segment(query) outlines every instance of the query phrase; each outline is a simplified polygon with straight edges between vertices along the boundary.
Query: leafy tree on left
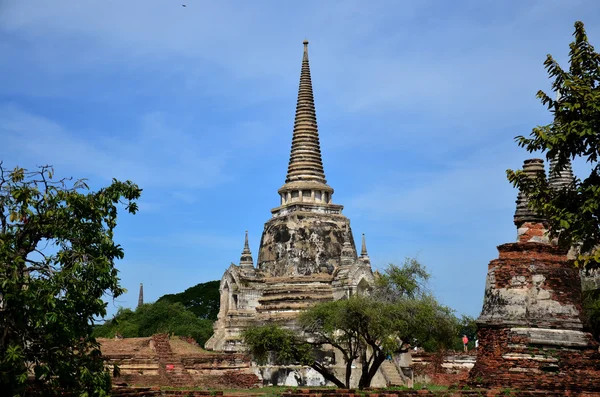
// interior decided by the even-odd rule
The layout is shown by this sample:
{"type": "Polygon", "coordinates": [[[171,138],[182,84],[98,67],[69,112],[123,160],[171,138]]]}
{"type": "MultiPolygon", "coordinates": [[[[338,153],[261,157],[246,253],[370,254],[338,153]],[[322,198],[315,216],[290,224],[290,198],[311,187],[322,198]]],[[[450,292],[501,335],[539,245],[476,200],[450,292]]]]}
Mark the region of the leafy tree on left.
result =
{"type": "Polygon", "coordinates": [[[129,213],[137,212],[136,200],[140,197],[141,189],[130,181],[122,182],[113,179],[109,186],[93,192],[83,180],[53,179],[53,169],[46,165],[32,172],[21,168],[6,170],[0,161],[0,390],[7,396],[21,395],[32,382],[38,393],[49,396],[67,392],[85,396],[107,396],[110,389],[110,376],[102,360],[98,343],[91,335],[94,318],[106,316],[106,303],[101,299],[105,293],[116,297],[125,292],[119,283],[114,261],[123,257],[123,249],[113,240],[119,206],[123,204],[129,213]]]}

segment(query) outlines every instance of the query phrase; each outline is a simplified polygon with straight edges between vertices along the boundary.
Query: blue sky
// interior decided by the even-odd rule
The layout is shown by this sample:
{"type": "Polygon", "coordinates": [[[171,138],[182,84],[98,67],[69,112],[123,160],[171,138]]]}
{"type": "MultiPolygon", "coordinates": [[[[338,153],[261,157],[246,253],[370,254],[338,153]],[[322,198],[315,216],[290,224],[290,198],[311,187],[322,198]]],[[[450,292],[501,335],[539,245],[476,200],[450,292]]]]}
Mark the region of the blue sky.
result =
{"type": "MultiPolygon", "coordinates": [[[[57,175],[88,178],[92,187],[107,185],[113,177],[132,180],[145,189],[137,216],[121,216],[116,237],[127,253],[118,264],[123,284],[130,292],[109,304],[109,311],[136,305],[139,282],[144,283],[146,302],[222,276],[231,262],[237,263],[243,246],[244,230],[249,229],[251,249],[256,260],[261,231],[278,201],[277,189],[283,184],[287,168],[302,53],[302,41],[308,37],[312,76],[325,170],[329,184],[335,189],[334,202],[344,205],[356,237],[365,232],[374,268],[417,256],[433,274],[432,289],[441,301],[462,313],[476,316],[480,313],[488,262],[497,256],[496,246],[517,238],[512,220],[516,192],[505,179],[506,168],[518,168],[530,154],[516,146],[513,136],[530,133],[532,127],[549,122],[551,117],[535,97],[537,90],[550,88],[543,62],[548,52],[565,65],[575,20],[584,21],[591,42],[600,48],[600,4],[597,0],[457,1],[218,1],[177,0],[50,1],[0,1],[0,159],[10,166],[54,165],[57,175]]],[[[585,166],[576,162],[575,169],[580,175],[585,166]]]]}

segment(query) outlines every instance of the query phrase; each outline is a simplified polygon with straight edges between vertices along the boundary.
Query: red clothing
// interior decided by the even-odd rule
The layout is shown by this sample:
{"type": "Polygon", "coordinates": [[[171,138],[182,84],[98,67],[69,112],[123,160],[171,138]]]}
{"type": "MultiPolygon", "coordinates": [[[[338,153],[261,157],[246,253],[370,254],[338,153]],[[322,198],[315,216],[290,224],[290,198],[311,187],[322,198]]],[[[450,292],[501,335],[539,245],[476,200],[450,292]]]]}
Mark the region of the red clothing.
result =
{"type": "Polygon", "coordinates": [[[462,339],[464,345],[468,344],[468,339],[465,335],[462,339]]]}

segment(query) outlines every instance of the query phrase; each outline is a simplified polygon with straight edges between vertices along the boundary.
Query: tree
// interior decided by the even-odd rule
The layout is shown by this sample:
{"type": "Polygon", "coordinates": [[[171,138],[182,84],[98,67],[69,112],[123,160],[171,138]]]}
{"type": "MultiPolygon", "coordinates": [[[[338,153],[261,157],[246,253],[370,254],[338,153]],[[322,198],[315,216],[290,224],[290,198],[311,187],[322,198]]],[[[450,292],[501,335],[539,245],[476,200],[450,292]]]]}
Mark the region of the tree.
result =
{"type": "Polygon", "coordinates": [[[97,341],[91,336],[94,319],[106,315],[106,303],[101,299],[107,292],[115,298],[124,292],[119,283],[114,261],[123,257],[123,249],[112,240],[116,225],[118,205],[123,203],[128,212],[135,214],[141,191],[134,183],[113,180],[110,186],[91,192],[83,179],[73,182],[69,179],[53,180],[53,169],[46,165],[32,172],[18,167],[9,172],[0,164],[0,388],[4,395],[14,396],[23,394],[31,380],[40,394],[49,396],[67,392],[91,396],[106,396],[110,389],[110,375],[104,365],[97,341]]]}
{"type": "Polygon", "coordinates": [[[600,289],[593,289],[591,290],[586,290],[582,292],[582,304],[586,318],[592,334],[597,341],[600,341],[600,289]]]}
{"type": "Polygon", "coordinates": [[[182,303],[184,307],[192,312],[198,317],[203,319],[216,320],[219,311],[220,299],[220,293],[219,291],[220,281],[216,280],[198,284],[185,290],[184,292],[164,295],[157,300],[157,302],[169,302],[174,303],[178,302],[182,303]]]}
{"type": "Polygon", "coordinates": [[[94,337],[114,338],[117,334],[126,337],[148,337],[158,333],[167,333],[179,336],[191,337],[197,341],[199,345],[203,346],[213,333],[213,321],[199,318],[196,314],[186,308],[180,303],[172,303],[160,300],[151,304],[145,304],[133,311],[129,309],[120,308],[115,317],[104,324],[96,327],[93,333],[94,337]]]}
{"type": "Polygon", "coordinates": [[[457,332],[454,338],[455,342],[452,346],[454,350],[458,351],[462,351],[463,347],[462,336],[466,335],[469,341],[469,348],[471,349],[475,347],[475,340],[477,339],[477,335],[478,327],[476,321],[473,317],[466,315],[462,315],[458,321],[457,332]]]}
{"type": "Polygon", "coordinates": [[[456,330],[456,320],[450,309],[439,304],[434,297],[424,290],[422,281],[430,277],[424,268],[414,260],[407,260],[402,268],[391,264],[378,282],[371,296],[353,296],[347,299],[318,304],[302,313],[298,320],[298,330],[283,329],[273,325],[250,328],[244,332],[244,339],[256,361],[266,362],[271,352],[273,361],[280,363],[294,362],[309,366],[322,374],[325,379],[340,387],[349,387],[352,368],[355,362],[360,362],[362,366],[358,388],[370,387],[371,381],[386,358],[391,355],[406,352],[412,343],[436,349],[451,342],[456,330]],[[344,379],[339,379],[330,367],[331,357],[323,352],[331,345],[340,352],[345,366],[344,379]],[[386,295],[386,291],[395,291],[395,296],[386,295]],[[392,277],[399,274],[403,277],[392,277]]]}
{"type": "Polygon", "coordinates": [[[560,172],[570,160],[579,157],[585,158],[592,168],[590,174],[584,180],[576,179],[571,185],[556,190],[550,187],[545,178],[530,179],[520,171],[507,170],[508,179],[528,196],[531,207],[548,220],[551,236],[558,239],[558,244],[564,247],[579,246],[579,254],[575,264],[592,268],[599,266],[600,262],[600,170],[598,159],[600,152],[600,56],[589,42],[582,22],[575,22],[574,40],[570,45],[569,71],[565,70],[549,54],[544,64],[550,78],[554,79],[551,89],[559,95],[555,99],[542,91],[538,91],[537,96],[553,115],[554,119],[550,124],[534,128],[528,139],[522,136],[515,137],[518,144],[530,152],[539,151],[546,154],[546,158],[556,160],[556,164],[551,172],[560,172]]]}

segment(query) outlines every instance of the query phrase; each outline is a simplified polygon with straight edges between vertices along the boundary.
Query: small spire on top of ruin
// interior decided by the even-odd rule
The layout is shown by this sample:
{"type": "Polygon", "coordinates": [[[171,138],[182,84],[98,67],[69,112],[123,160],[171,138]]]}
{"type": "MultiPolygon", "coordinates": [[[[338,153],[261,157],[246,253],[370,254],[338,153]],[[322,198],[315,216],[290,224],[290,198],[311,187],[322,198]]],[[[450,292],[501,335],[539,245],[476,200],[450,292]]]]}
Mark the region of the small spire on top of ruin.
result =
{"type": "Polygon", "coordinates": [[[137,306],[138,308],[142,306],[144,302],[143,301],[143,283],[140,283],[139,295],[138,300],[138,304],[137,306]]]}
{"type": "Polygon", "coordinates": [[[349,265],[353,264],[356,259],[356,254],[355,250],[350,241],[351,238],[350,233],[349,226],[347,223],[345,230],[343,234],[343,244],[340,257],[342,265],[349,265]]]}
{"type": "MultiPolygon", "coordinates": [[[[529,207],[529,200],[525,194],[520,190],[518,194],[516,202],[517,204],[514,216],[514,222],[518,225],[525,222],[541,222],[545,221],[544,218],[535,211],[529,207]]],[[[530,178],[535,178],[540,174],[545,176],[544,161],[541,159],[528,159],[524,161],[523,168],[523,173],[530,178]]]]}
{"type": "Polygon", "coordinates": [[[252,267],[254,266],[251,252],[249,248],[248,236],[248,232],[246,229],[245,234],[245,240],[243,252],[242,252],[240,260],[240,266],[245,267],[252,267]]]}
{"type": "Polygon", "coordinates": [[[248,232],[246,229],[245,234],[245,241],[243,253],[247,253],[249,254],[251,253],[249,247],[248,236],[248,232]]]}
{"type": "MultiPolygon", "coordinates": [[[[514,216],[514,222],[517,227],[517,242],[530,242],[549,243],[549,239],[547,231],[547,220],[535,210],[529,207],[529,198],[520,190],[518,194],[516,202],[517,204],[514,216]]],[[[539,176],[545,177],[544,163],[542,159],[529,159],[524,161],[523,172],[527,177],[533,179],[539,176]]]]}
{"type": "Polygon", "coordinates": [[[363,232],[362,237],[362,245],[360,258],[363,263],[371,265],[370,264],[370,259],[367,252],[365,235],[363,232]]]}
{"type": "Polygon", "coordinates": [[[362,236],[362,240],[361,257],[363,257],[368,256],[367,251],[366,244],[365,235],[363,232],[362,236]]]}
{"type": "MultiPolygon", "coordinates": [[[[549,176],[549,183],[552,188],[557,190],[561,190],[567,187],[572,184],[575,178],[573,173],[571,161],[569,157],[566,158],[564,163],[561,169],[556,169],[560,158],[560,153],[556,153],[554,157],[550,159],[549,176]]],[[[560,90],[557,90],[556,97],[557,102],[561,99],[561,94],[560,90]]]]}
{"type": "Polygon", "coordinates": [[[573,183],[575,179],[572,168],[571,160],[567,157],[566,161],[561,169],[557,169],[557,165],[559,160],[559,156],[558,152],[551,160],[550,158],[549,183],[553,189],[560,190],[567,187],[573,183]]]}

